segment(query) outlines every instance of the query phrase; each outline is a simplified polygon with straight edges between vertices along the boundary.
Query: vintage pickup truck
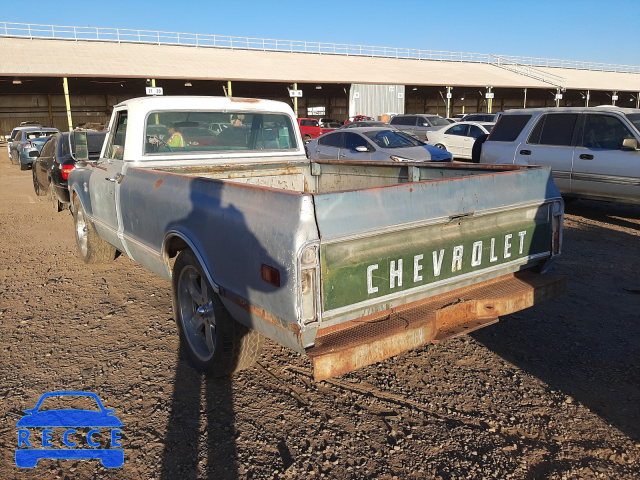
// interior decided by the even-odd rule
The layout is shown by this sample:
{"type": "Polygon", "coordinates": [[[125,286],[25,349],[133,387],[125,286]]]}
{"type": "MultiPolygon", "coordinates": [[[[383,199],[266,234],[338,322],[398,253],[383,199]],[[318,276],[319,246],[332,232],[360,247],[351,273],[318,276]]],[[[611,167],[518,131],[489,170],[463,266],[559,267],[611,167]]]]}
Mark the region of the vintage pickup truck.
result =
{"type": "Polygon", "coordinates": [[[148,97],[128,100],[115,106],[100,161],[78,162],[68,178],[79,256],[88,263],[113,261],[118,250],[172,283],[174,313],[181,337],[194,365],[215,375],[228,375],[255,362],[264,335],[310,358],[318,380],[348,372],[420,346],[489,325],[503,316],[561,294],[565,279],[546,273],[562,248],[563,203],[548,168],[511,165],[490,166],[428,163],[308,161],[292,109],[284,103],[254,99],[199,97],[148,97]],[[171,147],[156,135],[161,125],[196,124],[203,128],[212,123],[229,123],[210,143],[171,147]],[[244,117],[242,127],[231,126],[231,117],[244,117]]]}

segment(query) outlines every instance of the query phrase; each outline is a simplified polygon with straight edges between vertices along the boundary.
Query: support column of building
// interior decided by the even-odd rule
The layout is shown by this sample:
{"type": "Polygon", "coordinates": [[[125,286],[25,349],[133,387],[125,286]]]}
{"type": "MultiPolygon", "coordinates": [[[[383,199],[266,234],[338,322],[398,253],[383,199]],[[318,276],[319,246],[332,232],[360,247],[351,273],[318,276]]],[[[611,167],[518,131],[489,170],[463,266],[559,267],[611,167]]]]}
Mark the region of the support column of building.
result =
{"type": "Polygon", "coordinates": [[[73,131],[73,127],[71,111],[70,101],[67,77],[63,77],[63,86],[66,104],[67,111],[67,115],[69,131],[73,131]]]}
{"type": "Polygon", "coordinates": [[[51,94],[47,94],[48,104],[49,123],[50,127],[54,125],[53,121],[53,117],[51,101],[51,94]]]}

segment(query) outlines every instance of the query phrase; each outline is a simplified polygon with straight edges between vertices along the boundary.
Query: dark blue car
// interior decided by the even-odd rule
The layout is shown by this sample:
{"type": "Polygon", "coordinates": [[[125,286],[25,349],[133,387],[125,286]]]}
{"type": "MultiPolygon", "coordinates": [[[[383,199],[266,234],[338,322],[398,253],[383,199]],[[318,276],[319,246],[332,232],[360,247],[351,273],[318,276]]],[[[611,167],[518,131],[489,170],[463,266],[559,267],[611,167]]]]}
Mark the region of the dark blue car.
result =
{"type": "MultiPolygon", "coordinates": [[[[75,447],[76,442],[70,443],[67,438],[67,432],[75,432],[74,428],[94,428],[96,433],[100,427],[111,429],[111,445],[120,446],[114,441],[114,437],[119,440],[119,428],[123,426],[122,422],[114,415],[114,410],[105,408],[96,393],[77,391],[54,391],[42,395],[34,408],[25,410],[26,414],[16,423],[17,427],[22,429],[31,428],[51,429],[57,427],[65,427],[70,430],[65,431],[64,440],[65,445],[75,447]],[[94,399],[98,406],[98,410],[72,409],[58,409],[39,411],[44,399],[51,397],[66,397],[89,397],[94,399]]],[[[81,459],[100,458],[103,465],[108,468],[119,468],[124,462],[124,449],[110,448],[66,448],[62,449],[46,448],[18,448],[15,452],[16,466],[23,468],[31,468],[36,466],[40,458],[61,459],[81,459]]],[[[19,447],[25,445],[30,446],[29,437],[25,430],[19,431],[19,447]]],[[[91,430],[87,436],[87,444],[93,444],[91,430]]],[[[46,430],[42,430],[44,446],[46,430]]]]}

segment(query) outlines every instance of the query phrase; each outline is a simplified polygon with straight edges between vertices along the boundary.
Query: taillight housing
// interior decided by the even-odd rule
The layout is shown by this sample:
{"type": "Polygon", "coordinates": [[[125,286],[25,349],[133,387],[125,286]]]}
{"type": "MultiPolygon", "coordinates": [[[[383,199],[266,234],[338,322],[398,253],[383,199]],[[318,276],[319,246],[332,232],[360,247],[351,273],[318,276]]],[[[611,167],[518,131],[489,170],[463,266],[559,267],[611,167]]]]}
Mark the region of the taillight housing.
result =
{"type": "Polygon", "coordinates": [[[31,142],[26,142],[23,147],[24,149],[31,148],[32,148],[33,144],[32,146],[31,142]]]}
{"type": "Polygon", "coordinates": [[[298,259],[299,265],[298,303],[299,317],[303,324],[307,324],[316,321],[318,317],[319,293],[319,281],[318,277],[319,273],[319,245],[307,244],[300,253],[298,259]]]}
{"type": "Polygon", "coordinates": [[[61,169],[62,177],[65,180],[67,180],[71,171],[76,167],[73,165],[62,165],[61,169]]]}

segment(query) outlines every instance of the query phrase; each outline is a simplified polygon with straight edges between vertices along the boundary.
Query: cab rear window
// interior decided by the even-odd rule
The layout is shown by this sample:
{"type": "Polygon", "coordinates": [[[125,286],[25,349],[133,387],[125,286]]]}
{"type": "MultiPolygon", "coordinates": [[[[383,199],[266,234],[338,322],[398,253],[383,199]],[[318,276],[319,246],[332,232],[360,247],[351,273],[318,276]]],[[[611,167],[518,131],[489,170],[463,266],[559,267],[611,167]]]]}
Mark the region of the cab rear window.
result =
{"type": "Polygon", "coordinates": [[[516,140],[527,123],[528,123],[532,116],[530,115],[502,115],[497,123],[494,127],[487,141],[494,141],[511,142],[516,140]]]}

